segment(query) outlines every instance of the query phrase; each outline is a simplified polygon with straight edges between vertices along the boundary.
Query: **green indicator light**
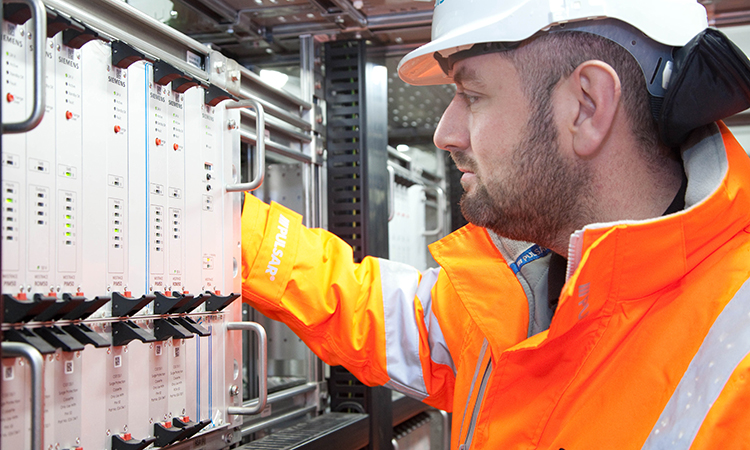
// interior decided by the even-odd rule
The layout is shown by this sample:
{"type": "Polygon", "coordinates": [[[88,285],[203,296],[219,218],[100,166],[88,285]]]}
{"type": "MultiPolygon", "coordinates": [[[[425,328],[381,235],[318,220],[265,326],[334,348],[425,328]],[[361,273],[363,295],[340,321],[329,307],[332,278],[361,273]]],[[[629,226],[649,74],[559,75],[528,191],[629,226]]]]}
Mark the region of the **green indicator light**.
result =
{"type": "Polygon", "coordinates": [[[71,220],[72,216],[71,215],[67,215],[64,217],[68,220],[71,220]]]}
{"type": "Polygon", "coordinates": [[[65,172],[65,176],[69,177],[73,175],[72,174],[71,172],[65,172]]]}
{"type": "Polygon", "coordinates": [[[115,228],[114,230],[117,234],[118,232],[119,234],[120,230],[119,228],[115,228]]]}
{"type": "Polygon", "coordinates": [[[13,199],[11,198],[6,198],[6,202],[9,203],[13,203],[13,199]]]}
{"type": "Polygon", "coordinates": [[[64,234],[68,237],[70,237],[72,234],[73,233],[67,232],[64,234]]]}
{"type": "Polygon", "coordinates": [[[72,225],[67,223],[65,225],[66,228],[72,228],[72,225]]]}

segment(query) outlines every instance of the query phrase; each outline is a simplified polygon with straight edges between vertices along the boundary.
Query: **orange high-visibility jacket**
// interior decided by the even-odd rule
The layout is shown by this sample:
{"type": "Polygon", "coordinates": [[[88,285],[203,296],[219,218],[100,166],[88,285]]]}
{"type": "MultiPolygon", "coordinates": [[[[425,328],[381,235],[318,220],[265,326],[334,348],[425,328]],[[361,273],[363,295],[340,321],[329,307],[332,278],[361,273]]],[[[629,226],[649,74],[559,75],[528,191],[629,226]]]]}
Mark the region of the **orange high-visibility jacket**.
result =
{"type": "Polygon", "coordinates": [[[750,160],[722,123],[695,132],[682,152],[688,181],[685,211],[650,220],[590,225],[571,236],[568,277],[548,330],[533,333],[529,318],[535,308],[528,295],[530,280],[517,277],[518,264],[508,264],[486,230],[469,225],[430,247],[439,268],[420,273],[405,265],[371,257],[354,265],[350,247],[326,231],[302,227],[300,216],[278,205],[268,206],[249,197],[243,215],[243,299],[273,319],[285,321],[326,363],[345,366],[366,384],[388,386],[453,413],[451,449],[566,449],[750,448],[750,167],[750,160]]]}

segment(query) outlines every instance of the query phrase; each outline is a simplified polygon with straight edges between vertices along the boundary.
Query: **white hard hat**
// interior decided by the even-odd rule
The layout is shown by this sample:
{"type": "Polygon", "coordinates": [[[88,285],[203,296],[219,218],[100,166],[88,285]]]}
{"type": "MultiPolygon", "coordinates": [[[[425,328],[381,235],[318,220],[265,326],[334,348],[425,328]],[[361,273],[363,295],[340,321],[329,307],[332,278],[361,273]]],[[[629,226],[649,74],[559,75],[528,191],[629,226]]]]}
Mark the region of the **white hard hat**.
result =
{"type": "Polygon", "coordinates": [[[399,64],[398,73],[402,80],[413,85],[431,85],[451,83],[452,79],[442,70],[434,55],[437,51],[443,57],[471,48],[474,44],[496,42],[520,42],[541,31],[557,25],[569,23],[573,26],[596,19],[612,18],[624,22],[636,28],[658,43],[671,47],[682,47],[708,26],[705,8],[694,0],[520,0],[512,1],[490,0],[436,0],[432,26],[432,41],[407,54],[399,64]]]}

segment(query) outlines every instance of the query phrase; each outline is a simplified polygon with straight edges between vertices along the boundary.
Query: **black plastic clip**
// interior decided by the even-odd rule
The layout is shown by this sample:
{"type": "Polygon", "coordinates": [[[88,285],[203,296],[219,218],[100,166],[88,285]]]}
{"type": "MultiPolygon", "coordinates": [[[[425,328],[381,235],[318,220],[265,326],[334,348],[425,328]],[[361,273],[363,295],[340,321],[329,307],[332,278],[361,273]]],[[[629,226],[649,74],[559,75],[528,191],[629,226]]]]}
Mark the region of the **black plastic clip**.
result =
{"type": "Polygon", "coordinates": [[[79,351],[84,349],[85,345],[62,329],[56,326],[49,327],[46,327],[35,329],[34,332],[48,343],[56,348],[59,348],[66,352],[79,351]]]}
{"type": "Polygon", "coordinates": [[[202,83],[198,80],[194,78],[187,78],[178,78],[172,81],[172,90],[179,93],[184,93],[190,88],[198,86],[202,86],[202,83]]]}
{"type": "Polygon", "coordinates": [[[56,13],[48,9],[47,12],[47,37],[52,38],[57,34],[67,29],[75,29],[82,33],[85,29],[84,25],[72,19],[56,13]]]}
{"type": "Polygon", "coordinates": [[[4,314],[3,321],[6,323],[24,323],[30,321],[56,303],[57,297],[48,297],[35,295],[34,300],[30,301],[25,299],[20,299],[8,294],[3,294],[4,314]]]}
{"type": "Polygon", "coordinates": [[[151,295],[143,295],[141,298],[137,299],[126,297],[115,291],[112,295],[112,315],[118,317],[126,317],[134,315],[149,303],[155,299],[155,296],[151,295]]]}
{"type": "Polygon", "coordinates": [[[176,317],[172,319],[181,325],[189,331],[202,337],[210,336],[208,335],[212,334],[205,328],[201,325],[196,322],[189,317],[185,316],[186,317],[176,317]]]}
{"type": "Polygon", "coordinates": [[[110,346],[111,342],[106,338],[85,325],[80,323],[78,324],[74,324],[63,326],[62,329],[77,340],[83,344],[90,344],[97,348],[106,347],[110,346]]]}
{"type": "Polygon", "coordinates": [[[63,294],[63,298],[69,301],[74,299],[83,298],[83,302],[78,303],[76,307],[66,312],[61,318],[63,320],[82,320],[87,318],[112,299],[110,297],[98,296],[91,300],[87,300],[83,297],[74,297],[68,294],[63,294]]]}
{"type": "Polygon", "coordinates": [[[79,49],[85,44],[93,40],[101,39],[99,33],[87,27],[82,31],[72,28],[63,29],[63,44],[70,48],[79,49]]]}
{"type": "Polygon", "coordinates": [[[112,323],[112,345],[117,346],[125,345],[134,340],[139,340],[144,343],[157,341],[156,340],[155,336],[146,330],[140,327],[132,321],[121,321],[112,323]]]}
{"type": "Polygon", "coordinates": [[[173,296],[166,296],[160,292],[156,292],[156,297],[154,303],[154,313],[159,315],[175,313],[179,309],[183,308],[187,304],[191,303],[194,298],[192,295],[185,295],[177,293],[173,293],[173,296]]]}
{"type": "Polygon", "coordinates": [[[42,354],[47,354],[54,353],[56,349],[35,333],[25,328],[19,329],[11,329],[3,332],[4,338],[5,341],[18,342],[29,344],[38,350],[42,354]]]}
{"type": "Polygon", "coordinates": [[[193,334],[174,319],[172,318],[164,318],[162,319],[158,319],[154,321],[154,332],[156,340],[161,341],[167,340],[169,338],[183,339],[192,338],[193,334]]]}
{"type": "MultiPolygon", "coordinates": [[[[81,296],[71,296],[68,294],[64,294],[62,301],[57,300],[46,309],[36,316],[33,320],[42,322],[58,320],[77,307],[85,301],[85,297],[81,296]]],[[[57,299],[54,297],[46,297],[40,294],[35,294],[34,299],[41,301],[47,298],[57,299]]]]}
{"type": "Polygon", "coordinates": [[[209,106],[214,107],[218,105],[222,101],[230,99],[235,99],[235,97],[230,94],[226,91],[218,87],[213,85],[209,85],[205,92],[204,103],[209,106]]]}
{"type": "Polygon", "coordinates": [[[187,417],[178,418],[174,417],[172,422],[174,427],[182,428],[190,431],[188,435],[182,438],[187,439],[191,437],[207,426],[211,423],[211,419],[206,419],[202,421],[198,422],[191,422],[187,417]]]}
{"type": "Polygon", "coordinates": [[[202,294],[195,297],[191,295],[189,302],[175,309],[172,313],[180,314],[185,313],[189,313],[201,305],[208,300],[209,296],[204,294],[202,294]]]}
{"type": "Polygon", "coordinates": [[[231,294],[227,296],[220,296],[213,292],[206,292],[211,296],[207,299],[205,307],[206,311],[220,311],[225,308],[235,300],[240,297],[240,294],[231,294]]]}
{"type": "Polygon", "coordinates": [[[116,434],[112,436],[112,450],[142,450],[156,441],[156,437],[150,437],[142,440],[132,439],[129,433],[126,433],[124,438],[116,434]]]}
{"type": "Polygon", "coordinates": [[[160,422],[154,423],[154,436],[156,437],[155,446],[158,447],[165,447],[171,444],[184,439],[188,437],[189,430],[172,426],[169,422],[165,423],[170,426],[169,428],[160,422]]]}
{"type": "Polygon", "coordinates": [[[145,55],[122,41],[116,40],[111,42],[111,52],[112,64],[116,67],[123,69],[127,69],[131,65],[136,62],[147,59],[145,55]]]}
{"type": "Polygon", "coordinates": [[[154,68],[153,77],[154,83],[164,86],[164,85],[168,84],[174,80],[182,78],[189,78],[183,73],[169,64],[161,60],[154,61],[154,68]]]}
{"type": "Polygon", "coordinates": [[[9,3],[3,5],[3,19],[8,22],[18,25],[22,25],[31,18],[31,11],[29,7],[25,4],[17,3],[9,3]]]}

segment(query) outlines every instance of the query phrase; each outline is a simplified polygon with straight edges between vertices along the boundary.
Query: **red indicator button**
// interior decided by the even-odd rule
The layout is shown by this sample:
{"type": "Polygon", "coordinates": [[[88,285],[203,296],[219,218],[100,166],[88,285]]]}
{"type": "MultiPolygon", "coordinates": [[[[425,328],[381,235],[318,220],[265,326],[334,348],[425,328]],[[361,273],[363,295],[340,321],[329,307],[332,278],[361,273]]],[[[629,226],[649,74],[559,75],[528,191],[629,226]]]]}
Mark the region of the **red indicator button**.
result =
{"type": "Polygon", "coordinates": [[[188,423],[190,421],[189,416],[184,416],[179,418],[183,423],[188,423]]]}
{"type": "Polygon", "coordinates": [[[56,293],[52,291],[50,291],[49,296],[52,297],[56,297],[56,293]]]}
{"type": "Polygon", "coordinates": [[[123,296],[127,298],[131,298],[132,296],[132,292],[130,291],[124,291],[123,294],[123,296]]]}
{"type": "Polygon", "coordinates": [[[7,92],[6,99],[8,103],[12,103],[14,101],[14,97],[13,94],[7,92]]]}
{"type": "Polygon", "coordinates": [[[18,294],[17,299],[20,300],[24,301],[27,300],[27,294],[22,292],[18,294]]]}
{"type": "Polygon", "coordinates": [[[116,133],[120,133],[121,129],[122,128],[118,125],[115,125],[114,128],[114,132],[116,133]]]}
{"type": "Polygon", "coordinates": [[[215,293],[215,295],[220,296],[221,296],[221,292],[220,290],[216,290],[215,293]]]}
{"type": "Polygon", "coordinates": [[[179,146],[176,142],[173,146],[173,147],[176,152],[179,148],[179,146]]]}
{"type": "Polygon", "coordinates": [[[68,120],[72,119],[73,115],[70,111],[66,111],[65,116],[67,120],[68,120]]]}
{"type": "Polygon", "coordinates": [[[122,437],[123,440],[128,441],[132,440],[132,434],[130,433],[124,433],[122,437]]]}
{"type": "Polygon", "coordinates": [[[162,142],[160,138],[156,138],[155,140],[155,144],[158,146],[161,146],[162,144],[162,142]]]}

